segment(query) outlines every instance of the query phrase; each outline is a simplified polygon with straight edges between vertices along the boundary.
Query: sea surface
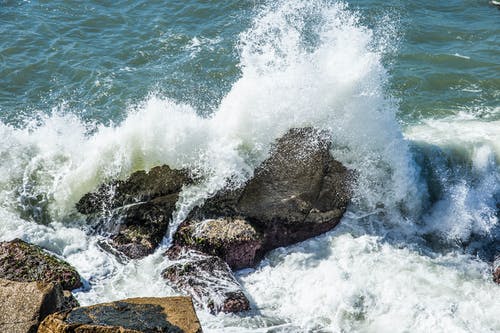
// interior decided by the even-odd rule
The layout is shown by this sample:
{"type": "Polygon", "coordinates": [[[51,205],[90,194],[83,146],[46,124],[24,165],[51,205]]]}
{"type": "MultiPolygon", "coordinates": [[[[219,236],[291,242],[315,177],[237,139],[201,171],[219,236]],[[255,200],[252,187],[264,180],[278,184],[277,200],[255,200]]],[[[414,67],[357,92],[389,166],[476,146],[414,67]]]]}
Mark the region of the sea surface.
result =
{"type": "Polygon", "coordinates": [[[271,252],[257,267],[236,273],[255,310],[239,315],[212,315],[201,308],[198,313],[206,332],[500,332],[500,287],[492,282],[490,261],[500,247],[500,11],[485,0],[414,1],[378,0],[354,1],[300,0],[152,1],[24,1],[0,0],[0,241],[18,237],[46,248],[75,266],[85,280],[85,288],[74,293],[82,305],[136,296],[164,296],[176,294],[159,276],[165,264],[161,254],[169,243],[170,235],[191,208],[225,185],[229,177],[236,185],[244,182],[267,156],[272,142],[292,127],[313,126],[329,131],[332,142],[332,156],[359,173],[354,198],[340,225],[331,232],[299,244],[271,252]],[[169,232],[158,252],[144,259],[122,262],[96,245],[102,236],[93,235],[73,206],[83,195],[111,178],[126,178],[131,172],[164,164],[195,169],[205,181],[184,189],[169,232]]]}

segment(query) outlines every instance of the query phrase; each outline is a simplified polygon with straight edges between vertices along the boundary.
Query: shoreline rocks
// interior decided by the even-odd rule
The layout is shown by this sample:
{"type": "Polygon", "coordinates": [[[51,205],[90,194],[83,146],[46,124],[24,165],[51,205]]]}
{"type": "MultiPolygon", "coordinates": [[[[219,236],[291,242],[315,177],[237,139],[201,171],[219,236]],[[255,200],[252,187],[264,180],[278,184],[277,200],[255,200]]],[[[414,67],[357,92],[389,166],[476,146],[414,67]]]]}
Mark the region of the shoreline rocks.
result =
{"type": "Polygon", "coordinates": [[[77,308],[69,311],[65,311],[50,315],[40,325],[37,333],[130,333],[134,332],[155,333],[202,333],[202,329],[190,298],[186,297],[174,297],[150,298],[133,298],[112,302],[77,308]]]}
{"type": "MultiPolygon", "coordinates": [[[[174,235],[173,247],[165,253],[174,263],[163,272],[163,277],[178,290],[191,295],[197,304],[205,306],[212,312],[238,312],[250,309],[249,302],[231,270],[254,266],[268,252],[276,248],[293,244],[321,234],[334,228],[340,221],[351,199],[351,187],[355,174],[330,156],[330,139],[326,133],[309,127],[292,129],[275,142],[269,156],[255,171],[254,176],[239,188],[221,190],[192,211],[174,235]]],[[[152,168],[149,172],[140,171],[133,174],[125,181],[115,181],[103,185],[95,192],[85,195],[76,206],[78,211],[88,216],[88,220],[99,233],[108,235],[110,246],[130,258],[141,258],[153,252],[165,235],[180,192],[184,186],[193,182],[186,170],[174,170],[167,166],[152,168]]]]}

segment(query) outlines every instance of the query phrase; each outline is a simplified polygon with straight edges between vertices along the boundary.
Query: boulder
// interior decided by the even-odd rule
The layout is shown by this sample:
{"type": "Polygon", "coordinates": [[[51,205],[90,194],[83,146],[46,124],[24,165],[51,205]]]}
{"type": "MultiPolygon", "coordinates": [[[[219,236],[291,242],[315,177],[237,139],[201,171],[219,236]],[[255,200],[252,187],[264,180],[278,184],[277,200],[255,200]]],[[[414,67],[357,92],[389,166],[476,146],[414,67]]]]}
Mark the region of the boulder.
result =
{"type": "Polygon", "coordinates": [[[0,332],[17,333],[35,333],[40,322],[48,315],[58,311],[70,310],[70,306],[61,286],[59,283],[47,282],[20,282],[0,279],[0,332]]]}
{"type": "Polygon", "coordinates": [[[88,215],[88,223],[93,226],[96,232],[108,236],[110,240],[110,245],[130,258],[141,258],[152,253],[159,244],[166,233],[170,220],[175,209],[179,193],[183,185],[188,184],[192,181],[186,170],[175,170],[165,166],[153,167],[149,172],[141,171],[135,172],[125,181],[116,181],[100,186],[96,192],[86,194],[76,205],[77,210],[81,213],[88,215]]]}
{"type": "Polygon", "coordinates": [[[12,240],[14,241],[0,243],[0,278],[22,282],[55,282],[60,283],[63,289],[70,290],[80,288],[82,284],[80,277],[76,270],[69,264],[45,252],[41,247],[27,243],[19,239],[12,240]]]}
{"type": "Polygon", "coordinates": [[[228,265],[218,257],[208,255],[198,251],[177,247],[173,247],[166,252],[167,257],[174,262],[164,270],[162,274],[164,278],[170,282],[177,289],[193,297],[194,302],[199,306],[203,306],[213,313],[217,313],[221,312],[230,313],[245,311],[250,309],[250,304],[242,289],[241,285],[237,281],[228,265]]]}
{"type": "Polygon", "coordinates": [[[191,182],[191,178],[186,170],[180,170],[172,169],[168,166],[164,165],[155,167],[147,172],[143,170],[135,172],[126,180],[116,180],[102,185],[94,192],[88,193],[82,197],[76,205],[77,210],[81,213],[86,215],[104,212],[120,207],[135,203],[148,201],[154,198],[160,197],[180,192],[183,186],[191,182]]]}
{"type": "Polygon", "coordinates": [[[202,207],[195,209],[180,227],[174,239],[176,245],[189,247],[213,255],[217,255],[227,261],[234,268],[241,268],[254,265],[268,250],[302,241],[328,231],[338,224],[346,209],[351,197],[351,186],[354,174],[330,156],[330,140],[325,133],[311,128],[291,129],[287,134],[277,141],[268,158],[256,170],[254,176],[241,188],[229,190],[225,189],[206,201],[202,207]]]}
{"type": "Polygon", "coordinates": [[[248,221],[241,217],[228,217],[224,218],[201,220],[191,220],[180,225],[176,233],[175,238],[176,244],[198,250],[211,255],[215,255],[221,258],[233,269],[238,269],[254,265],[256,261],[261,255],[260,251],[263,245],[263,235],[252,226],[248,221]]]}
{"type": "Polygon", "coordinates": [[[191,301],[189,297],[167,297],[165,298],[134,298],[108,303],[99,304],[86,307],[76,308],[70,311],[56,313],[47,317],[41,324],[38,330],[39,333],[162,333],[201,333],[202,330],[191,301]]]}

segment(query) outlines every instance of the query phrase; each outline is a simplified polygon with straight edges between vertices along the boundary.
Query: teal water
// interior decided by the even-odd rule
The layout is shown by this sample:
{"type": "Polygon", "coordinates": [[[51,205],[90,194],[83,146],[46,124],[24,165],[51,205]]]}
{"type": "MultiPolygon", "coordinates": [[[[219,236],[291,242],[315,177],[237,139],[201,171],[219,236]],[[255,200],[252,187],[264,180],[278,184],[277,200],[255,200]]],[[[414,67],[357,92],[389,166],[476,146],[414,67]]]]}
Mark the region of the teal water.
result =
{"type": "Polygon", "coordinates": [[[82,275],[86,287],[73,292],[83,305],[138,296],[165,296],[177,294],[160,276],[166,264],[162,254],[169,242],[170,234],[196,204],[226,185],[227,178],[236,184],[243,183],[266,157],[273,141],[294,126],[316,126],[331,134],[333,157],[358,172],[353,201],[339,226],[333,232],[269,254],[259,266],[236,273],[255,310],[239,315],[212,315],[204,308],[197,309],[205,332],[500,332],[500,288],[491,281],[491,259],[500,249],[500,10],[485,1],[348,1],[310,0],[252,1],[0,1],[0,241],[19,237],[42,246],[73,264],[82,275]],[[132,172],[161,164],[192,169],[200,176],[201,182],[184,189],[164,244],[146,259],[121,262],[98,245],[104,236],[93,233],[73,207],[80,197],[111,178],[125,178],[132,172]]]}
{"type": "MultiPolygon", "coordinates": [[[[62,106],[86,120],[102,122],[122,120],[128,106],[145,99],[152,91],[195,106],[200,113],[206,114],[211,112],[241,74],[238,68],[238,34],[249,28],[252,16],[262,1],[225,1],[217,4],[204,1],[122,1],[110,2],[30,1],[2,1],[0,9],[0,62],[0,118],[6,122],[14,124],[36,112],[48,113],[62,106]]],[[[385,19],[394,24],[395,49],[386,58],[392,76],[390,86],[393,95],[401,100],[399,118],[410,123],[430,117],[445,117],[462,112],[484,119],[499,120],[500,55],[499,40],[500,31],[499,12],[485,1],[349,1],[350,7],[361,12],[361,21],[369,26],[380,25],[385,19]]]]}

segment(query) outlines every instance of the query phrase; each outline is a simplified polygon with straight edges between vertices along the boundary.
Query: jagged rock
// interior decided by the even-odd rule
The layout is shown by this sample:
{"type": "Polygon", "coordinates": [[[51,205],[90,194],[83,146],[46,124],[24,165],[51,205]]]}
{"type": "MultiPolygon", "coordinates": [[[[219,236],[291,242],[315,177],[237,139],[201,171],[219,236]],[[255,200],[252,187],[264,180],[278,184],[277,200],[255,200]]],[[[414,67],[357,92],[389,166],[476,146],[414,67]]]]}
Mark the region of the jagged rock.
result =
{"type": "Polygon", "coordinates": [[[109,220],[116,225],[112,228],[111,237],[111,245],[116,249],[120,251],[130,258],[140,258],[145,256],[151,254],[161,241],[166,232],[178,198],[178,194],[172,194],[153,199],[147,202],[127,206],[116,210],[113,215],[109,220]]]}
{"type": "Polygon", "coordinates": [[[195,209],[181,226],[175,238],[175,244],[192,248],[211,254],[217,255],[226,260],[234,268],[250,267],[269,250],[288,245],[316,236],[335,227],[344,213],[351,197],[351,185],[354,174],[332,158],[329,152],[330,144],[328,138],[324,133],[312,128],[291,129],[287,134],[277,141],[268,159],[257,168],[254,176],[243,187],[233,190],[223,190],[207,200],[201,208],[195,209]],[[242,237],[234,239],[233,235],[237,235],[241,225],[252,231],[252,237],[242,237]],[[245,221],[239,224],[231,221],[245,221]]]}
{"type": "Polygon", "coordinates": [[[36,281],[43,282],[59,282],[64,290],[71,290],[81,288],[82,284],[80,277],[76,270],[69,264],[45,252],[41,247],[27,243],[19,239],[12,240],[14,241],[0,243],[0,278],[22,282],[32,282],[36,281]]]}
{"type": "Polygon", "coordinates": [[[51,282],[20,282],[0,279],[0,332],[17,333],[32,333],[37,332],[37,328],[40,322],[47,316],[55,312],[68,310],[71,308],[60,284],[51,282]]]}
{"type": "Polygon", "coordinates": [[[162,274],[164,278],[170,282],[176,288],[190,295],[198,305],[207,307],[213,313],[223,312],[228,313],[245,311],[250,309],[250,304],[243,291],[241,286],[235,278],[229,267],[224,261],[217,257],[208,255],[198,251],[177,247],[173,247],[167,251],[166,255],[169,259],[174,261],[170,266],[166,268],[162,274]]]}
{"type": "Polygon", "coordinates": [[[177,193],[182,189],[182,186],[191,182],[191,178],[186,170],[181,170],[171,169],[168,165],[153,167],[148,173],[142,170],[135,172],[126,180],[118,180],[102,185],[94,192],[88,193],[82,197],[76,205],[77,210],[81,213],[87,215],[107,211],[134,203],[147,201],[155,198],[177,193]]]}
{"type": "Polygon", "coordinates": [[[202,330],[191,301],[189,297],[167,297],[165,298],[133,298],[109,303],[77,308],[70,311],[57,313],[47,317],[40,326],[38,332],[43,333],[157,333],[201,333],[202,330]]]}
{"type": "Polygon", "coordinates": [[[189,247],[211,255],[215,255],[223,259],[231,268],[236,269],[251,266],[255,264],[256,259],[260,257],[259,252],[263,244],[263,235],[259,232],[249,223],[245,219],[236,217],[235,218],[227,217],[229,218],[211,219],[201,221],[197,220],[182,223],[179,227],[175,236],[175,242],[180,245],[189,247]]]}
{"type": "Polygon", "coordinates": [[[500,284],[500,254],[496,256],[493,262],[493,281],[498,284],[500,284]]]}
{"type": "Polygon", "coordinates": [[[188,184],[192,181],[186,170],[178,170],[170,169],[167,165],[153,168],[148,172],[142,171],[135,172],[126,181],[116,181],[100,186],[96,192],[86,194],[76,205],[78,211],[88,215],[88,223],[94,226],[96,232],[107,235],[111,240],[110,245],[131,258],[140,258],[152,253],[161,241],[166,232],[182,186],[188,184]]]}

